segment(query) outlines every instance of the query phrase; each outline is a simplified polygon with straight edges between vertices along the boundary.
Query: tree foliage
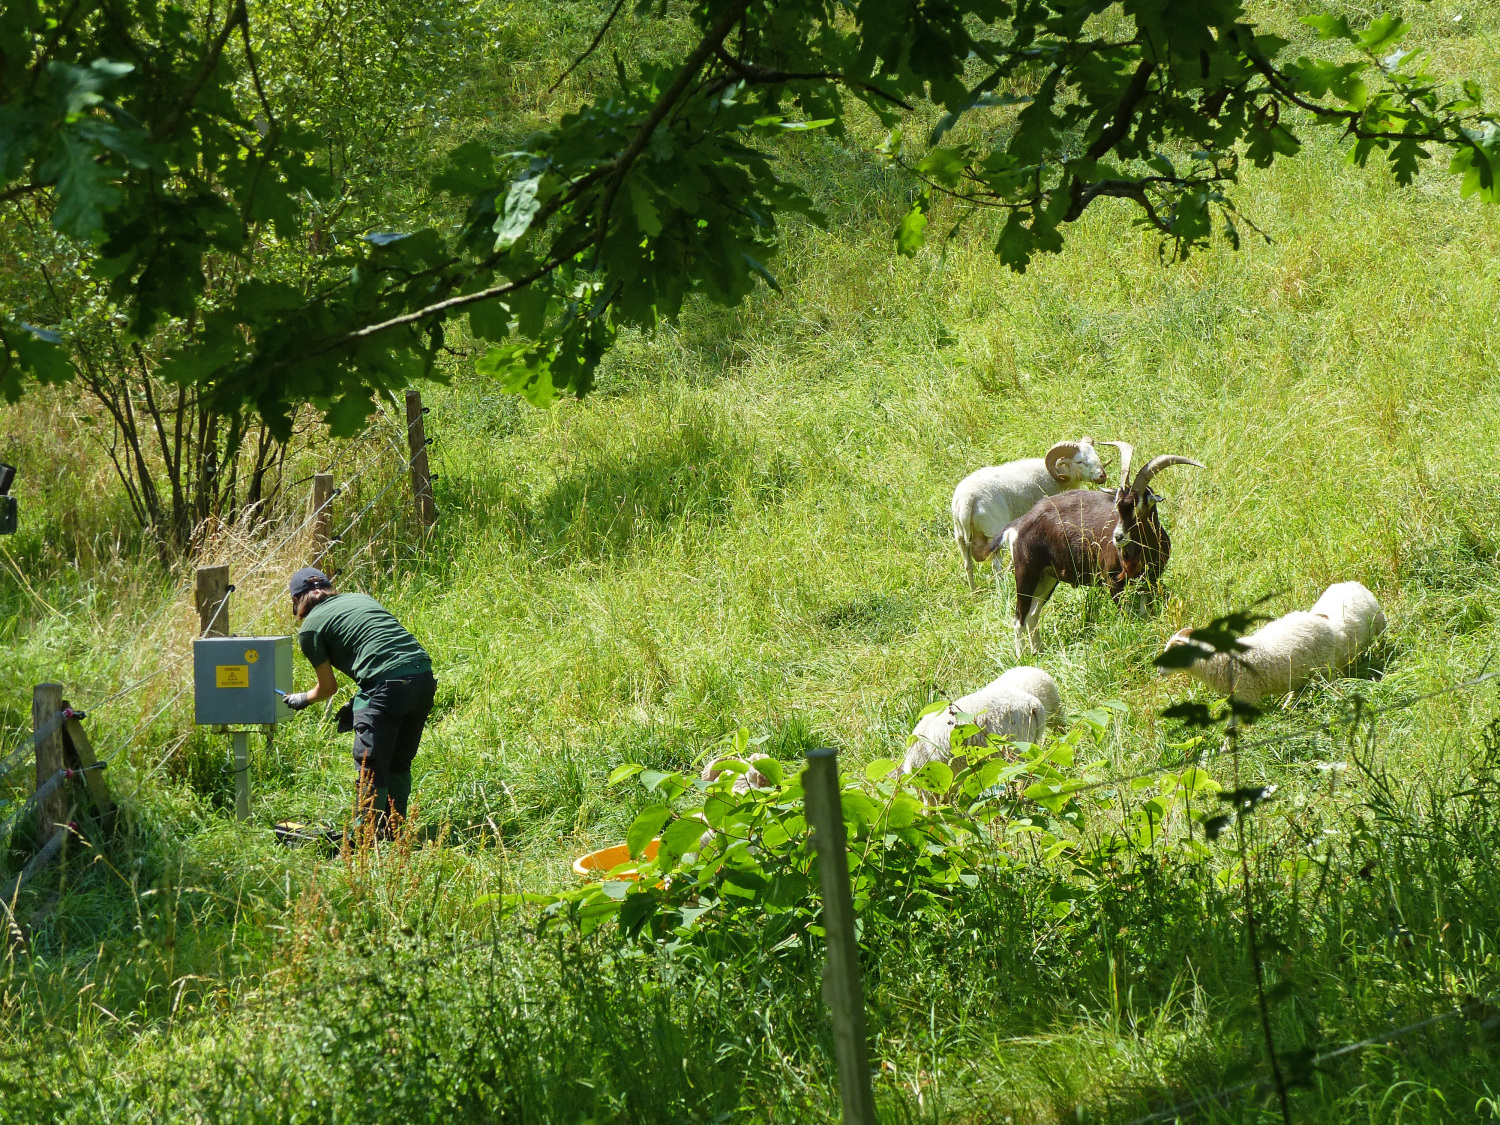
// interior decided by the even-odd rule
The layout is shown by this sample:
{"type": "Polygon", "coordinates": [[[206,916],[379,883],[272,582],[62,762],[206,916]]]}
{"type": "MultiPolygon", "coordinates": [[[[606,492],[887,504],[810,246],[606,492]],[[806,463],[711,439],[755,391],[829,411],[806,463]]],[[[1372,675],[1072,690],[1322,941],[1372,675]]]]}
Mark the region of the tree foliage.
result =
{"type": "MultiPolygon", "coordinates": [[[[1258,30],[1234,0],[859,0],[636,0],[637,12],[692,21],[692,44],[672,66],[616,64],[614,89],[504,152],[470,142],[450,154],[431,184],[463,213],[452,229],[374,230],[331,246],[318,279],[290,279],[256,260],[256,238],[303,239],[335,189],[313,154],[318,137],[276,108],[263,83],[245,0],[216,13],[145,0],[17,0],[0,15],[0,201],[13,207],[41,197],[58,232],[86,247],[87,270],[105,281],[136,338],[168,323],[180,331],[161,373],[225,410],[248,404],[284,439],[300,403],[319,405],[336,433],[353,432],[376,395],[427,373],[456,315],[489,346],[479,369],[535,402],[589,390],[598,362],[622,327],[654,328],[695,292],[728,306],[768,283],[782,219],[796,213],[820,222],[806,195],[774,167],[778,139],[813,128],[843,135],[853,103],[863,103],[893,130],[885,151],[929,186],[896,232],[896,250],[913,254],[927,239],[932,191],[1008,213],[995,250],[1012,270],[1064,245],[1063,229],[1101,198],[1127,199],[1175,256],[1206,245],[1217,231],[1238,246],[1240,225],[1230,193],[1246,160],[1258,168],[1298,152],[1307,128],[1338,128],[1359,164],[1378,154],[1408,184],[1423,163],[1445,155],[1465,194],[1495,200],[1500,138],[1473,82],[1443,83],[1399,45],[1408,25],[1389,14],[1358,27],[1336,13],[1304,18],[1324,45],[1317,57],[1289,57],[1288,42],[1258,30]],[[900,128],[922,101],[944,111],[922,152],[908,152],[900,128]],[[238,263],[234,285],[210,292],[203,263],[215,253],[238,263]]],[[[27,376],[56,383],[73,372],[64,343],[48,328],[13,312],[0,321],[0,392],[14,400],[27,376]]]]}

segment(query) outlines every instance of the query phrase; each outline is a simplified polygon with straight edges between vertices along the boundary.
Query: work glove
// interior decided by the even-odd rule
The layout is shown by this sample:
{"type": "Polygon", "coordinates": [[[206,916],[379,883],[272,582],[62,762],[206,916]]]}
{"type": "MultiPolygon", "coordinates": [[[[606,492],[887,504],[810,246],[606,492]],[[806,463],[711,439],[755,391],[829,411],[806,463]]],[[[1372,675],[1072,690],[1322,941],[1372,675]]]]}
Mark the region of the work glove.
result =
{"type": "Polygon", "coordinates": [[[285,704],[293,711],[299,711],[309,706],[310,702],[308,698],[308,693],[285,694],[284,699],[285,704]]]}

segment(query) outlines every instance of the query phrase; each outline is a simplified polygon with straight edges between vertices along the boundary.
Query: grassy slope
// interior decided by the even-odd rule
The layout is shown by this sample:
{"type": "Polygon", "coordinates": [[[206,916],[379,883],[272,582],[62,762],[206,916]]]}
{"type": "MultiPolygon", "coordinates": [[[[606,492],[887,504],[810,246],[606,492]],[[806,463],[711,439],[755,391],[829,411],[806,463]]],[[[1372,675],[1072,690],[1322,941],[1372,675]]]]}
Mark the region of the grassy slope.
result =
{"type": "MultiPolygon", "coordinates": [[[[443,523],[431,548],[357,559],[352,576],[393,607],[433,649],[442,682],[441,713],[417,766],[417,794],[433,818],[503,827],[506,850],[468,849],[413,863],[439,864],[455,933],[476,925],[461,904],[498,883],[555,886],[578,851],[621,837],[632,802],[602,789],[605,773],[623,759],[682,766],[736,724],[777,733],[780,753],[831,740],[861,759],[894,755],[922,704],[966,691],[1013,663],[1008,592],[969,594],[949,535],[946,498],[963,473],[1084,433],[1201,458],[1211,471],[1172,470],[1161,479],[1175,546],[1166,605],[1148,617],[1121,612],[1103,597],[1061,590],[1044,618],[1045,657],[1073,710],[1112,697],[1131,708],[1111,751],[1122,763],[1156,762],[1164,742],[1153,713],[1194,690],[1157,678],[1149,659],[1174,629],[1273,590],[1275,611],[1307,606],[1329,582],[1356,577],[1376,590],[1394,624],[1382,680],[1316,687],[1267,718],[1270,731],[1309,732],[1354,690],[1385,701],[1472,675],[1495,650],[1497,533],[1496,272],[1500,217],[1460,201],[1445,177],[1401,191],[1382,172],[1345,169],[1327,148],[1248,180],[1240,205],[1274,240],[1164,268],[1124,207],[1098,209],[1074,230],[1066,254],[1012,277],[989,254],[982,220],[946,252],[896,260],[884,236],[902,207],[902,187],[858,154],[818,142],[796,157],[833,221],[830,231],[795,230],[780,266],[785,296],[761,296],[733,316],[701,309],[655,338],[624,340],[591,399],[541,413],[497,395],[469,374],[431,393],[443,523]]],[[[10,976],[9,1010],[37,1023],[72,1012],[69,990],[85,978],[117,991],[114,1011],[139,1005],[133,1051],[164,1066],[156,1038],[182,958],[216,982],[187,991],[207,1011],[300,964],[296,945],[260,926],[289,925],[332,960],[339,944],[301,889],[321,878],[342,926],[379,934],[405,911],[400,872],[324,871],[224,822],[217,744],[197,735],[151,774],[191,714],[180,702],[116,771],[154,879],[191,869],[220,897],[170,966],[101,966],[83,952],[98,937],[123,944],[122,899],[76,892],[45,927],[53,955],[10,976]],[[227,939],[236,887],[258,904],[227,939]]],[[[165,585],[126,548],[70,572],[36,539],[25,545],[52,615],[5,577],[9,721],[20,726],[24,684],[49,676],[102,689],[153,669],[132,647],[142,619],[175,648],[183,644],[185,602],[153,619],[165,585]]],[[[274,762],[256,762],[257,798],[266,814],[335,818],[353,772],[330,727],[303,719],[283,732],[274,762]]],[[[1410,777],[1439,772],[1494,708],[1489,692],[1449,696],[1393,717],[1387,753],[1410,777]]],[[[106,479],[56,414],[20,451],[39,469],[38,448],[76,458],[56,477],[48,519],[97,542],[105,521],[82,500],[106,479]]],[[[992,1098],[1029,1063],[996,1043],[1007,1024],[962,1006],[947,1013],[955,1043],[986,1043],[970,1085],[992,1098]]],[[[1105,1079],[1113,1058],[1087,1020],[1032,1068],[1080,1098],[1105,1079]]],[[[1420,12],[1443,61],[1494,75],[1497,13],[1485,7],[1451,35],[1451,11],[1420,12]]],[[[1308,762],[1330,748],[1315,743],[1248,764],[1298,799],[1322,782],[1308,762]]],[[[170,676],[101,718],[101,742],[119,738],[176,690],[170,676]]],[[[925,1009],[885,1027],[888,1055],[920,1068],[925,1009]]],[[[511,105],[540,107],[540,61],[501,74],[511,105]]],[[[242,592],[283,629],[271,569],[242,592]]],[[[20,433],[53,410],[41,399],[11,411],[5,429],[20,433]]],[[[224,1026],[230,1039],[261,1027],[251,1008],[224,1026]]],[[[903,1003],[931,995],[916,965],[903,1003]]],[[[1160,1036],[1213,1036],[1190,1020],[1160,1036]]]]}

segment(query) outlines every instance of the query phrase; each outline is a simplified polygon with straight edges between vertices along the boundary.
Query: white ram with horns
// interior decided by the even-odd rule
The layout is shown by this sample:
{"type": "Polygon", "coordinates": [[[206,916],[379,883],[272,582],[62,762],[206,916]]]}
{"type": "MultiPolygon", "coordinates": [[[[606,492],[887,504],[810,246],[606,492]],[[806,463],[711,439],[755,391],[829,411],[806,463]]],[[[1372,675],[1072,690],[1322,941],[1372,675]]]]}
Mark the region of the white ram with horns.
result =
{"type": "Polygon", "coordinates": [[[954,537],[959,548],[971,590],[975,589],[974,564],[992,557],[994,541],[1008,524],[1025,514],[1042,499],[1091,483],[1106,484],[1107,476],[1091,437],[1084,437],[1078,441],[1062,441],[1052,446],[1043,457],[1022,459],[976,470],[956,485],[951,504],[954,537]]]}

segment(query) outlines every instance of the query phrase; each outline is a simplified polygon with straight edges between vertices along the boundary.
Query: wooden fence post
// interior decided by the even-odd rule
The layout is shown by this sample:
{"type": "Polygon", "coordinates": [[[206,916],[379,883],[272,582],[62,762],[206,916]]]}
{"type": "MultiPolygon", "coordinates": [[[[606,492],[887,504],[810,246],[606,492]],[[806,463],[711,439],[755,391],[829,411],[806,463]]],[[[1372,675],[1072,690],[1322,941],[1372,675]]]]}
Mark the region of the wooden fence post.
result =
{"type": "Polygon", "coordinates": [[[225,636],[229,635],[230,612],[229,607],[229,594],[233,588],[229,582],[229,565],[199,566],[196,572],[195,600],[200,624],[199,635],[203,637],[225,636]]]}
{"type": "MultiPolygon", "coordinates": [[[[35,744],[36,786],[39,789],[64,767],[63,738],[60,724],[52,724],[52,731],[35,744]]],[[[62,708],[62,684],[45,683],[34,686],[32,713],[34,733],[40,732],[62,708]]],[[[65,822],[68,795],[63,786],[56,786],[39,804],[40,839],[46,840],[53,834],[54,825],[65,822]]]]}
{"type": "Polygon", "coordinates": [[[831,1012],[835,1053],[845,1125],[876,1125],[851,889],[846,852],[846,838],[839,787],[837,750],[818,747],[807,752],[807,765],[803,775],[806,814],[817,853],[827,956],[823,985],[824,998],[831,1012]]]}
{"type": "Polygon", "coordinates": [[[311,509],[313,553],[311,564],[327,570],[323,564],[330,550],[331,518],[331,504],[334,490],[332,473],[318,473],[313,476],[310,505],[311,509]]]}
{"type": "Polygon", "coordinates": [[[419,522],[424,530],[429,528],[436,522],[436,511],[432,493],[423,408],[419,390],[410,389],[405,392],[408,443],[411,455],[410,468],[412,491],[419,522]]]}
{"type": "MultiPolygon", "coordinates": [[[[101,828],[107,833],[112,829],[114,818],[114,805],[102,770],[81,722],[75,717],[66,720],[62,728],[65,758],[68,768],[82,771],[101,828]]],[[[62,706],[65,711],[70,709],[68,701],[63,699],[62,706]]]]}

